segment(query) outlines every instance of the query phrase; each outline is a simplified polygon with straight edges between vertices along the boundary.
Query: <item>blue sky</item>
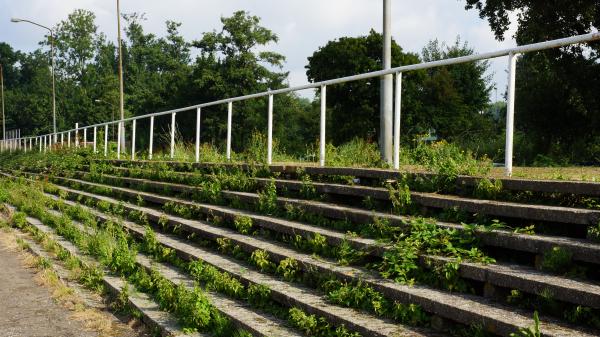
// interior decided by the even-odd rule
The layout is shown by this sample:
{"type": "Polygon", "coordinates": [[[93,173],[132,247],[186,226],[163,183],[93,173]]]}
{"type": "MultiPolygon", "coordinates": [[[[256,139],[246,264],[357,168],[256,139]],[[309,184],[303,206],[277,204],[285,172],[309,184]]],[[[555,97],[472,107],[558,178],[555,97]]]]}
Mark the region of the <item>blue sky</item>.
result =
{"type": "MultiPolygon", "coordinates": [[[[263,25],[277,33],[280,39],[279,43],[270,48],[285,55],[288,59],[283,69],[290,72],[290,85],[300,85],[307,82],[304,68],[308,57],[319,47],[337,37],[365,35],[372,27],[380,32],[382,24],[382,0],[217,0],[121,0],[121,12],[126,13],[137,12],[146,13],[145,29],[161,36],[165,31],[164,21],[169,20],[182,22],[181,32],[188,40],[200,37],[202,32],[211,31],[220,27],[220,17],[230,15],[233,11],[243,9],[261,17],[263,25]]],[[[514,46],[513,30],[508,32],[504,42],[496,41],[486,21],[479,18],[477,11],[465,11],[463,0],[392,0],[392,33],[394,38],[406,51],[419,52],[428,41],[435,38],[452,43],[458,35],[479,53],[514,46]]],[[[109,39],[116,40],[115,0],[0,0],[0,41],[8,42],[17,49],[29,51],[35,49],[45,32],[31,25],[10,23],[10,16],[31,19],[50,26],[66,18],[69,13],[78,8],[88,9],[96,14],[99,28],[109,39]]],[[[498,98],[504,92],[506,84],[506,58],[493,61],[490,71],[493,75],[493,81],[498,84],[498,98]]],[[[496,99],[493,92],[490,99],[496,99]]]]}

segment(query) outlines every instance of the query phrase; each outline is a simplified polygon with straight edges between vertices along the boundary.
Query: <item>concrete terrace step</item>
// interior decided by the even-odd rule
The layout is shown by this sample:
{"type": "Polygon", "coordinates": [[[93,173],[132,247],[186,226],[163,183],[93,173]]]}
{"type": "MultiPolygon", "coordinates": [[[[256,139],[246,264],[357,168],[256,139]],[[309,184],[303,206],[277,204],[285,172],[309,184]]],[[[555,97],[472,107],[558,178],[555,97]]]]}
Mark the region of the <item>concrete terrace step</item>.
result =
{"type": "MultiPolygon", "coordinates": [[[[422,329],[405,327],[395,322],[365,314],[356,310],[332,305],[328,303],[312,289],[299,285],[284,282],[274,277],[256,272],[250,267],[231,258],[221,256],[207,249],[193,245],[178,237],[170,234],[155,233],[157,241],[166,247],[174,250],[181,257],[189,261],[201,260],[224,272],[228,273],[246,284],[259,284],[267,286],[276,300],[286,306],[296,306],[309,313],[324,317],[337,325],[343,324],[352,331],[356,331],[366,336],[442,336],[438,333],[422,329]]],[[[145,228],[135,223],[128,221],[121,221],[124,227],[139,238],[143,238],[145,234],[145,228]]],[[[109,221],[113,217],[96,210],[84,207],[102,221],[109,221]]],[[[77,204],[70,201],[64,201],[72,205],[77,204]]]]}
{"type": "MultiPolygon", "coordinates": [[[[209,335],[196,332],[192,333],[184,333],[178,326],[177,320],[170,313],[160,310],[159,306],[146,294],[133,291],[128,296],[129,305],[138,310],[142,313],[142,321],[149,326],[158,328],[161,332],[161,336],[171,336],[208,337],[209,335]]],[[[96,266],[99,264],[85,255],[74,245],[60,236],[51,228],[43,224],[40,220],[30,217],[26,217],[27,223],[32,226],[50,236],[60,246],[69,252],[72,256],[76,256],[88,265],[96,266]]],[[[119,294],[127,283],[127,282],[118,277],[112,276],[105,272],[102,280],[105,287],[114,295],[119,294]]],[[[38,256],[48,257],[41,249],[37,249],[30,243],[33,253],[38,256]]],[[[129,284],[130,290],[133,286],[129,284]]]]}
{"type": "MultiPolygon", "coordinates": [[[[352,176],[359,178],[386,180],[391,179],[399,179],[405,174],[420,176],[427,178],[432,178],[436,175],[430,172],[402,171],[387,169],[346,167],[323,167],[307,165],[287,165],[275,164],[269,166],[270,171],[289,174],[295,174],[299,169],[310,175],[329,175],[352,176]]],[[[500,180],[504,189],[508,190],[571,194],[591,196],[600,196],[600,183],[587,181],[547,180],[538,179],[500,178],[491,181],[500,180]]],[[[167,164],[175,169],[209,169],[217,167],[236,168],[247,170],[254,168],[261,168],[265,166],[243,164],[223,163],[188,163],[168,161],[138,161],[134,164],[140,166],[161,163],[167,164]]],[[[457,179],[457,186],[475,186],[483,177],[478,177],[459,175],[457,179]]],[[[96,160],[100,162],[107,162],[116,165],[132,164],[132,162],[124,160],[96,160]]]]}
{"type": "MultiPolygon", "coordinates": [[[[588,306],[594,308],[600,308],[600,286],[586,281],[569,279],[543,273],[532,268],[511,264],[499,264],[487,265],[476,263],[462,262],[459,270],[461,277],[482,282],[486,282],[494,286],[510,289],[515,289],[538,295],[550,291],[556,299],[575,304],[588,306]]],[[[145,192],[136,192],[135,194],[155,203],[163,204],[171,202],[201,210],[206,214],[211,214],[221,216],[225,218],[234,219],[236,215],[242,215],[250,217],[255,225],[263,226],[272,230],[291,235],[300,234],[308,238],[313,237],[317,233],[324,236],[330,244],[338,245],[344,239],[354,247],[381,256],[393,247],[384,245],[372,239],[351,237],[332,230],[311,226],[304,224],[256,214],[251,212],[220,206],[213,206],[175,198],[171,198],[145,192]]],[[[439,263],[451,262],[451,259],[437,256],[423,256],[424,260],[439,263]]]]}
{"type": "MultiPolygon", "coordinates": [[[[415,203],[426,207],[444,209],[456,207],[461,210],[472,213],[540,221],[580,224],[584,225],[597,224],[600,219],[600,211],[577,208],[516,203],[512,202],[485,200],[422,192],[411,192],[411,200],[415,203]]],[[[363,198],[368,196],[376,199],[389,201],[389,191],[384,188],[313,182],[312,184],[318,193],[333,194],[363,198]]],[[[274,179],[277,188],[299,191],[303,185],[301,181],[274,179]]],[[[260,184],[265,185],[271,179],[256,178],[260,184]]]]}
{"type": "MultiPolygon", "coordinates": [[[[235,325],[253,333],[254,335],[267,337],[278,336],[290,336],[299,337],[303,335],[285,327],[285,323],[278,319],[269,315],[260,314],[255,312],[245,304],[229,299],[222,295],[216,293],[205,291],[204,293],[207,297],[212,305],[224,315],[231,319],[235,325]]],[[[192,279],[178,272],[176,269],[157,264],[162,275],[172,282],[177,285],[183,282],[188,288],[192,288],[196,285],[192,279]],[[161,271],[167,271],[164,275],[161,271]]],[[[37,222],[36,227],[46,233],[50,235],[73,255],[78,256],[84,256],[75,245],[56,234],[53,229],[42,224],[39,220],[30,218],[32,221],[37,222]]],[[[138,254],[137,259],[138,263],[147,267],[155,264],[142,254],[138,254]]],[[[82,230],[87,230],[81,223],[74,221],[72,222],[82,230]]],[[[51,211],[54,215],[58,215],[56,211],[51,211]]]]}
{"type": "MultiPolygon", "coordinates": [[[[585,239],[572,238],[537,234],[531,235],[502,230],[476,230],[475,234],[481,241],[483,245],[537,254],[542,254],[556,247],[561,247],[572,253],[573,260],[596,264],[600,264],[600,245],[585,239]]],[[[404,226],[412,219],[408,217],[394,215],[387,213],[370,211],[328,203],[281,197],[277,199],[281,206],[289,204],[317,214],[332,218],[351,221],[360,224],[370,223],[377,219],[387,219],[391,225],[404,226]]],[[[149,202],[163,203],[164,197],[135,190],[94,183],[83,180],[57,177],[53,179],[105,188],[109,188],[135,198],[138,194],[145,196],[149,202]]],[[[197,188],[183,185],[156,182],[140,179],[136,179],[146,184],[167,187],[174,191],[189,192],[197,188]]],[[[257,194],[241,192],[233,192],[227,191],[222,194],[232,199],[238,199],[257,203],[259,198],[257,194]]],[[[463,226],[458,224],[436,221],[437,225],[444,228],[459,230],[464,230],[463,226]]]]}
{"type": "MultiPolygon", "coordinates": [[[[526,312],[522,310],[497,304],[477,296],[445,292],[422,286],[409,286],[396,283],[379,277],[361,268],[340,266],[326,260],[315,258],[305,254],[301,254],[283,246],[269,241],[243,235],[228,229],[214,227],[208,223],[169,216],[170,223],[176,222],[186,232],[195,233],[207,239],[227,238],[246,252],[251,253],[258,249],[265,250],[274,261],[278,262],[286,258],[294,258],[304,270],[333,275],[340,279],[350,282],[362,281],[366,285],[370,286],[390,298],[403,303],[412,303],[419,304],[425,311],[462,324],[482,324],[487,330],[503,336],[508,336],[519,328],[531,326],[531,312],[526,312]]],[[[578,330],[549,318],[544,318],[541,325],[542,333],[546,336],[594,336],[594,332],[578,330]]],[[[147,211],[148,218],[157,222],[163,213],[151,209],[128,204],[127,208],[140,211],[147,211]]],[[[83,192],[78,193],[95,199],[114,203],[116,200],[83,192]]]]}

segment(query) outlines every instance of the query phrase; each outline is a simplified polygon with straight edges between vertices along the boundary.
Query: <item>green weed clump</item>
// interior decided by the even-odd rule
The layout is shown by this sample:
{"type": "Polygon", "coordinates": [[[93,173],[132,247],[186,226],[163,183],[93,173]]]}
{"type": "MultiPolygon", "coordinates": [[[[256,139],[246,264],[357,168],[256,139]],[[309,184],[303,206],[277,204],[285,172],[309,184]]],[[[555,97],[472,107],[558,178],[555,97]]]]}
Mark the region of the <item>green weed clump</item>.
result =
{"type": "Polygon", "coordinates": [[[252,230],[253,226],[253,222],[251,218],[247,216],[243,216],[239,215],[235,217],[234,221],[234,225],[237,231],[242,234],[249,234],[252,230]]]}
{"type": "Polygon", "coordinates": [[[410,155],[411,161],[415,164],[424,166],[428,170],[436,174],[434,185],[437,185],[440,190],[453,190],[455,186],[457,176],[462,175],[479,176],[488,173],[492,167],[491,162],[487,157],[477,158],[472,152],[463,150],[455,144],[450,144],[445,141],[441,141],[429,145],[424,143],[420,143],[411,151],[410,155]]]}
{"type": "Polygon", "coordinates": [[[588,227],[587,234],[587,238],[597,243],[600,243],[600,223],[596,224],[598,225],[588,227]]]}
{"type": "MultiPolygon", "coordinates": [[[[365,140],[360,138],[354,138],[354,139],[337,147],[329,143],[326,147],[326,165],[334,167],[389,167],[382,159],[377,144],[365,140]]],[[[315,153],[319,153],[316,150],[315,153]]]]}
{"type": "Polygon", "coordinates": [[[543,260],[541,266],[542,270],[548,271],[554,273],[561,274],[565,274],[571,269],[572,265],[572,253],[566,249],[559,247],[553,247],[552,249],[546,252],[543,256],[543,260]]]}
{"type": "Polygon", "coordinates": [[[539,316],[537,311],[535,311],[533,317],[534,323],[531,327],[525,328],[521,328],[518,332],[512,333],[509,335],[512,337],[541,337],[540,324],[539,316]]]}

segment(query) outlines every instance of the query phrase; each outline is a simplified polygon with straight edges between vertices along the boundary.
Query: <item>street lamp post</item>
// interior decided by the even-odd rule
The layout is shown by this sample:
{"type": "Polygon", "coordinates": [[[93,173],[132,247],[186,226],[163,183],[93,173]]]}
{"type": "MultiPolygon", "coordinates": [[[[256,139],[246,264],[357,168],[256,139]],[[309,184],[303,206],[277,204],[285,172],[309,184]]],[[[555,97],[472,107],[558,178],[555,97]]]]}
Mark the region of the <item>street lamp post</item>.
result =
{"type": "MultiPolygon", "coordinates": [[[[118,37],[119,63],[118,72],[119,70],[119,79],[120,101],[119,105],[120,113],[120,119],[122,120],[125,118],[124,113],[124,93],[123,72],[122,59],[121,28],[120,5],[120,1],[118,0],[116,1],[117,11],[118,37]]],[[[125,130],[123,122],[117,124],[120,132],[120,142],[123,146],[122,145],[122,149],[126,149],[125,136],[125,130]]]]}
{"type": "Polygon", "coordinates": [[[15,23],[24,22],[32,24],[45,29],[49,31],[51,40],[51,64],[52,86],[52,98],[53,120],[53,134],[54,142],[56,142],[56,135],[57,131],[56,122],[56,104],[55,81],[55,69],[54,46],[54,33],[53,29],[35,22],[29,20],[16,18],[11,18],[11,22],[15,23]]]}

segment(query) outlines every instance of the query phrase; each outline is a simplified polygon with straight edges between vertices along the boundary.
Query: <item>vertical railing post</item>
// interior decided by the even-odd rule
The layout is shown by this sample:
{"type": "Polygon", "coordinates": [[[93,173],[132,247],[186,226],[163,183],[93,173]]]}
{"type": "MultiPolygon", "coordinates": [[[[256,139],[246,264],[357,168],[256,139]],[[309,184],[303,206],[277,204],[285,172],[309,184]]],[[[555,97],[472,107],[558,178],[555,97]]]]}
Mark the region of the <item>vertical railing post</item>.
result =
{"type": "Polygon", "coordinates": [[[150,119],[149,141],[149,160],[151,160],[153,155],[153,136],[154,120],[154,116],[151,116],[150,119]]]}
{"type": "Polygon", "coordinates": [[[402,79],[402,72],[398,72],[396,75],[395,91],[394,114],[394,126],[393,135],[394,159],[393,157],[394,165],[394,169],[398,170],[400,167],[400,139],[401,107],[402,79]]]}
{"type": "Polygon", "coordinates": [[[108,155],[108,139],[109,129],[108,124],[105,124],[104,141],[104,156],[107,157],[108,155]]]}
{"type": "Polygon", "coordinates": [[[84,128],[83,131],[84,136],[83,139],[84,144],[84,148],[87,148],[87,128],[84,128]]]}
{"type": "Polygon", "coordinates": [[[326,86],[322,84],[321,89],[321,101],[320,124],[320,166],[325,166],[326,146],[326,86]]]}
{"type": "Polygon", "coordinates": [[[138,121],[134,119],[132,123],[132,145],[131,156],[131,160],[133,161],[135,160],[136,142],[136,121],[138,121]]]}
{"type": "Polygon", "coordinates": [[[29,147],[30,147],[30,151],[33,151],[33,138],[30,138],[30,142],[29,147]]]}
{"type": "Polygon", "coordinates": [[[200,158],[200,137],[201,117],[201,109],[202,108],[198,107],[196,113],[196,133],[195,154],[195,162],[199,164],[200,158]]]}
{"type": "Polygon", "coordinates": [[[60,141],[61,145],[61,148],[64,147],[64,132],[62,132],[61,135],[61,143],[60,141]]]}
{"type": "Polygon", "coordinates": [[[267,149],[267,164],[270,165],[272,164],[272,151],[273,129],[273,95],[269,95],[268,100],[268,122],[267,149]]]}
{"type": "Polygon", "coordinates": [[[122,130],[122,126],[120,120],[117,124],[118,127],[116,128],[118,129],[117,136],[117,159],[120,159],[121,149],[121,144],[122,130]]]}
{"type": "Polygon", "coordinates": [[[175,137],[176,117],[176,113],[172,113],[171,116],[171,120],[170,147],[170,158],[173,159],[175,154],[175,137]]]}
{"type": "Polygon", "coordinates": [[[46,134],[44,137],[44,153],[48,152],[47,151],[47,143],[48,137],[46,134]]]}
{"type": "Polygon", "coordinates": [[[232,121],[233,103],[229,101],[228,105],[227,126],[227,130],[226,151],[226,156],[227,160],[231,160],[231,137],[232,121]]]}
{"type": "Polygon", "coordinates": [[[97,128],[98,127],[94,126],[93,131],[93,153],[96,154],[97,152],[97,128]]]}
{"type": "Polygon", "coordinates": [[[79,148],[78,131],[79,133],[79,123],[76,123],[75,126],[75,147],[78,148],[79,148]]]}
{"type": "Polygon", "coordinates": [[[71,146],[71,131],[68,131],[68,141],[67,145],[68,143],[68,148],[72,147],[71,146]]]}
{"type": "Polygon", "coordinates": [[[518,54],[510,52],[508,58],[508,81],[507,104],[506,129],[505,163],[505,174],[510,177],[512,175],[513,155],[513,146],[514,124],[515,91],[516,75],[516,66],[518,54]]]}

